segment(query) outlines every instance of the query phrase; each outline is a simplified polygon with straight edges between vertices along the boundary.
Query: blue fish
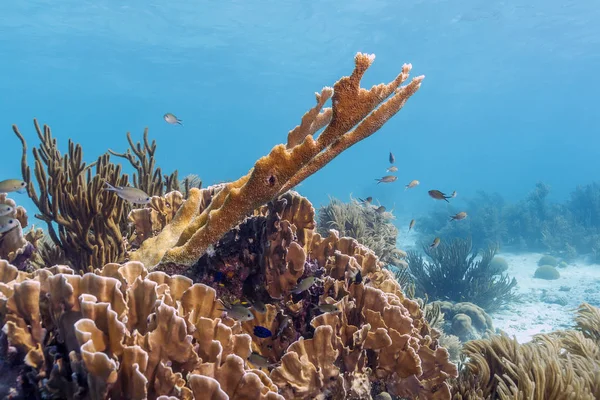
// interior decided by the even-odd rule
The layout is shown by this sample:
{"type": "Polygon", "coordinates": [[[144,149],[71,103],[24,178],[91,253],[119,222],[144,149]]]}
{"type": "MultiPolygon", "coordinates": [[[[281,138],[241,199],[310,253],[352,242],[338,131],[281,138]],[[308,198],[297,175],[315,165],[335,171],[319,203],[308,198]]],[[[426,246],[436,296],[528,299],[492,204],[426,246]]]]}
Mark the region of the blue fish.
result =
{"type": "Polygon", "coordinates": [[[259,338],[268,338],[272,336],[272,332],[268,329],[262,326],[255,326],[253,331],[255,336],[259,338]]]}

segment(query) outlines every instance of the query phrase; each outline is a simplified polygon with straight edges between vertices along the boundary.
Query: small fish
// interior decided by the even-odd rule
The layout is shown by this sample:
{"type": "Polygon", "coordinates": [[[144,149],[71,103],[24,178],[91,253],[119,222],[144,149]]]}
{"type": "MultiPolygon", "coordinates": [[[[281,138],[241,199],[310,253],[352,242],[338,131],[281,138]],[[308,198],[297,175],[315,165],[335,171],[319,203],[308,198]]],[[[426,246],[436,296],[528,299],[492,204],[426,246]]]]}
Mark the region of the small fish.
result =
{"type": "Polygon", "coordinates": [[[392,172],[397,172],[398,170],[398,168],[396,166],[392,166],[386,169],[388,170],[385,171],[389,172],[394,173],[392,172]]]}
{"type": "Polygon", "coordinates": [[[378,179],[374,179],[378,181],[378,185],[380,183],[390,183],[395,181],[398,179],[397,176],[388,175],[378,179]]]}
{"type": "Polygon", "coordinates": [[[0,204],[0,216],[5,216],[8,214],[12,213],[14,210],[15,209],[11,206],[7,204],[0,204]]]}
{"type": "Polygon", "coordinates": [[[0,217],[0,234],[6,233],[7,232],[19,225],[20,225],[19,221],[15,218],[11,217],[5,217],[7,216],[3,217],[0,217]]]}
{"type": "Polygon", "coordinates": [[[9,180],[0,181],[0,193],[4,193],[17,192],[22,193],[25,191],[27,183],[23,181],[15,179],[7,179],[9,180]]]}
{"type": "Polygon", "coordinates": [[[430,246],[431,249],[434,249],[438,247],[440,243],[440,241],[441,241],[439,237],[436,237],[433,242],[430,246]]]}
{"type": "Polygon", "coordinates": [[[183,125],[182,122],[182,120],[178,119],[174,114],[170,113],[166,113],[163,117],[166,122],[170,124],[176,124],[183,125]]]}
{"type": "Polygon", "coordinates": [[[415,187],[419,185],[421,183],[417,180],[412,180],[409,184],[405,185],[405,189],[410,189],[415,187]]]}
{"type": "Polygon", "coordinates": [[[269,329],[262,326],[255,326],[253,330],[254,335],[259,338],[268,338],[272,336],[272,332],[269,329]]]}
{"type": "Polygon", "coordinates": [[[466,212],[460,212],[453,216],[450,216],[450,221],[457,220],[462,220],[468,217],[466,212]]]}
{"type": "Polygon", "coordinates": [[[265,303],[260,300],[256,300],[252,302],[251,303],[252,307],[259,313],[261,314],[265,314],[267,310],[265,303]]]}
{"type": "Polygon", "coordinates": [[[357,284],[361,284],[363,280],[362,274],[360,270],[357,270],[357,271],[352,278],[351,276],[351,282],[357,284]]]}
{"type": "Polygon", "coordinates": [[[455,191],[453,191],[450,197],[453,198],[455,198],[457,196],[457,192],[455,191]]]}
{"type": "Polygon", "coordinates": [[[378,214],[382,214],[386,211],[386,207],[384,206],[380,206],[375,210],[378,214]]]}
{"type": "Polygon", "coordinates": [[[278,328],[275,336],[278,337],[282,334],[284,330],[288,327],[290,323],[290,319],[289,318],[285,318],[280,324],[278,328]]]}
{"type": "Polygon", "coordinates": [[[449,202],[448,199],[452,197],[450,196],[448,196],[442,192],[438,190],[429,190],[428,193],[431,198],[438,200],[445,200],[443,201],[449,202]]]}
{"type": "Polygon", "coordinates": [[[114,192],[121,198],[132,203],[139,204],[148,204],[152,199],[143,191],[139,189],[132,187],[115,187],[111,185],[107,182],[104,183],[108,186],[105,189],[105,190],[114,192]]]}
{"type": "Polygon", "coordinates": [[[225,277],[224,273],[220,271],[218,271],[214,274],[213,279],[215,283],[219,283],[223,281],[225,277]]]}
{"type": "Polygon", "coordinates": [[[389,155],[389,160],[390,164],[394,164],[395,162],[395,158],[393,154],[392,153],[391,151],[389,155]]]}
{"type": "Polygon", "coordinates": [[[364,199],[359,198],[359,201],[364,205],[368,205],[372,203],[373,198],[370,196],[365,199],[364,199]]]}
{"type": "Polygon", "coordinates": [[[227,304],[221,300],[221,302],[224,308],[218,310],[227,312],[227,316],[241,322],[253,320],[254,316],[248,309],[248,308],[240,304],[232,305],[227,304]]]}
{"type": "Polygon", "coordinates": [[[411,230],[414,226],[416,222],[415,219],[412,219],[410,222],[408,232],[412,231],[411,230]]]}
{"type": "Polygon", "coordinates": [[[247,360],[254,365],[260,368],[266,368],[273,367],[277,365],[277,363],[270,363],[268,359],[265,357],[256,352],[252,352],[250,356],[249,356],[247,360]]]}
{"type": "Polygon", "coordinates": [[[307,290],[316,282],[317,278],[313,277],[308,277],[304,279],[296,286],[296,287],[291,290],[291,293],[298,294],[303,292],[307,290]]]}
{"type": "Polygon", "coordinates": [[[332,304],[321,304],[317,306],[318,310],[324,313],[331,313],[340,312],[339,308],[336,305],[332,304]]]}

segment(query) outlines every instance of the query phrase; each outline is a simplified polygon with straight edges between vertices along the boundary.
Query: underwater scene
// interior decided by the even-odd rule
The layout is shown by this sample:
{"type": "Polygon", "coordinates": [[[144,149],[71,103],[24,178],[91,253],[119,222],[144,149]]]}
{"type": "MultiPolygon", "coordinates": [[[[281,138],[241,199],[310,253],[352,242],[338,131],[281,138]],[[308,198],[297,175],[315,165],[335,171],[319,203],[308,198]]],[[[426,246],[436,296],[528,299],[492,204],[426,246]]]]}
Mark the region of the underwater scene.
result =
{"type": "Polygon", "coordinates": [[[0,399],[323,400],[585,400],[600,399],[600,128],[597,109],[600,90],[600,8],[597,1],[357,0],[274,1],[270,0],[29,1],[3,3],[0,21],[0,146],[0,399]]]}

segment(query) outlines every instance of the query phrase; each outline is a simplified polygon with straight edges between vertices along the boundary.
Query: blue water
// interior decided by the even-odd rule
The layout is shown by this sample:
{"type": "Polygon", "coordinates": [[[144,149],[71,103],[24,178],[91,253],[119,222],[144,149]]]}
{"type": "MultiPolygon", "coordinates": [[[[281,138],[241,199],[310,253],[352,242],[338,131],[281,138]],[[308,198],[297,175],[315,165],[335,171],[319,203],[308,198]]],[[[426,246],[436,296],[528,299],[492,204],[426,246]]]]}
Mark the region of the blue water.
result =
{"type": "MultiPolygon", "coordinates": [[[[335,1],[228,0],[214,1],[31,1],[3,3],[0,7],[0,123],[2,143],[1,179],[20,178],[20,145],[10,126],[17,123],[32,147],[38,144],[31,118],[50,125],[64,150],[69,138],[82,144],[89,163],[108,148],[123,152],[127,147],[125,132],[130,131],[139,140],[146,125],[158,143],[158,163],[166,173],[178,168],[181,177],[195,172],[208,184],[238,178],[251,168],[255,160],[286,139],[287,134],[314,103],[314,93],[352,71],[356,51],[375,53],[377,58],[363,81],[363,87],[393,79],[405,62],[413,63],[413,75],[427,75],[422,87],[401,112],[372,137],[351,148],[298,188],[318,206],[333,196],[347,200],[350,193],[362,197],[371,195],[402,213],[411,213],[430,206],[425,189],[456,190],[465,197],[479,190],[500,192],[508,200],[522,198],[539,179],[551,185],[553,198],[563,200],[575,186],[598,178],[600,143],[597,107],[600,88],[600,8],[597,1],[522,0],[509,2],[357,0],[335,1]],[[376,185],[374,179],[385,175],[389,150],[396,154],[400,181],[389,185],[376,185]],[[167,125],[161,117],[171,111],[185,122],[183,127],[167,125]],[[403,185],[413,179],[422,181],[419,190],[405,192],[403,185]]],[[[35,207],[22,194],[17,200],[31,210],[35,207]]]]}

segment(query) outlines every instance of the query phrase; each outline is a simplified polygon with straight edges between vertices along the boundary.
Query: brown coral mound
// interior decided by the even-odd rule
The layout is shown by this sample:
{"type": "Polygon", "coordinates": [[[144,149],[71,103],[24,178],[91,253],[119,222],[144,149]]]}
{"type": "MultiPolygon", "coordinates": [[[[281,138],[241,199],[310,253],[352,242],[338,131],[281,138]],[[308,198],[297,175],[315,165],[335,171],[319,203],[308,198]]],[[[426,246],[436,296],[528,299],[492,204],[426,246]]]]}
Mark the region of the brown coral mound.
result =
{"type": "Polygon", "coordinates": [[[6,263],[0,266],[3,320],[8,341],[25,363],[29,372],[21,390],[29,394],[41,387],[56,396],[87,398],[93,393],[99,398],[116,398],[118,392],[133,398],[155,398],[161,396],[230,399],[265,398],[311,399],[315,398],[368,399],[382,388],[396,395],[426,399],[450,399],[448,378],[456,375],[456,367],[449,362],[446,350],[438,346],[418,304],[404,296],[399,285],[372,252],[351,238],[340,238],[335,230],[326,239],[314,232],[314,210],[307,200],[295,194],[289,193],[248,219],[246,225],[260,228],[261,234],[246,233],[261,251],[260,256],[244,255],[264,267],[263,280],[269,270],[296,271],[296,264],[302,267],[301,274],[277,287],[278,298],[261,314],[253,309],[255,319],[241,324],[221,315],[215,289],[178,275],[171,276],[160,271],[148,272],[142,263],[108,264],[101,269],[81,276],[62,266],[25,275],[6,263]],[[294,281],[320,271],[322,281],[305,292],[293,294],[294,281]],[[244,362],[253,351],[262,355],[277,365],[270,374],[244,362]],[[315,304],[336,304],[341,313],[320,313],[315,304]],[[267,338],[256,337],[253,329],[258,326],[269,328],[274,336],[267,338]],[[363,278],[357,282],[357,271],[363,278]]]}
{"type": "Polygon", "coordinates": [[[364,74],[373,61],[375,56],[358,53],[355,58],[356,66],[351,76],[342,78],[331,88],[324,88],[317,96],[317,105],[305,114],[300,125],[289,133],[287,145],[274,146],[269,155],[258,160],[252,170],[245,176],[224,186],[203,211],[186,219],[187,226],[173,238],[142,246],[134,257],[148,266],[160,264],[160,269],[179,272],[194,264],[208,248],[255,210],[277,196],[286,192],[317,171],[346,149],[376,132],[379,128],[401,109],[405,103],[419,88],[423,77],[414,78],[407,86],[400,86],[407,78],[412,65],[404,65],[402,71],[391,83],[377,85],[368,90],[359,87],[364,74]],[[323,109],[324,103],[332,98],[332,109],[323,109]],[[316,140],[311,136],[326,125],[325,129],[316,140]]]}
{"type": "Polygon", "coordinates": [[[59,398],[126,398],[139,399],[169,396],[186,399],[220,398],[227,399],[283,399],[277,392],[277,388],[263,372],[250,370],[244,361],[250,353],[251,338],[243,333],[239,323],[221,316],[213,289],[180,276],[167,276],[160,272],[148,273],[140,263],[132,262],[122,265],[109,264],[96,274],[74,275],[68,268],[58,267],[26,275],[4,261],[0,266],[0,307],[3,331],[13,352],[20,354],[29,370],[20,390],[34,396],[37,386],[59,398]]]}
{"type": "Polygon", "coordinates": [[[504,335],[497,335],[487,339],[478,340],[466,343],[462,351],[469,358],[453,388],[454,400],[497,399],[507,400],[512,399],[574,399],[591,400],[600,398],[600,310],[585,303],[579,307],[575,330],[563,331],[537,335],[530,343],[522,344],[504,335]]]}

